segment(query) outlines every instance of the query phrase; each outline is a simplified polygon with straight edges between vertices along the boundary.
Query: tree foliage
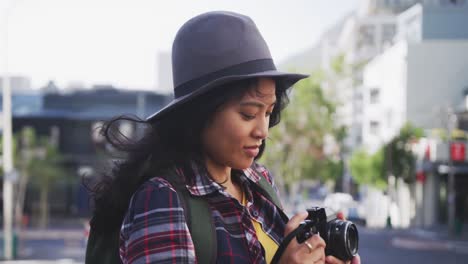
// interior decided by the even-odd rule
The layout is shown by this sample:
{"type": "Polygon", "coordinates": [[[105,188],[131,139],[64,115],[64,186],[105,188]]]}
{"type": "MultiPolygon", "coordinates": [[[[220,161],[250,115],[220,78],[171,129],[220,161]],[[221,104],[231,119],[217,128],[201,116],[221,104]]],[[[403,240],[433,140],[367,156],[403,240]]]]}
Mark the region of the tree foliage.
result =
{"type": "Polygon", "coordinates": [[[409,123],[406,123],[401,129],[398,135],[393,138],[390,142],[385,145],[385,158],[386,162],[385,166],[387,172],[397,177],[401,177],[407,182],[413,182],[415,178],[415,166],[416,158],[413,153],[411,149],[411,143],[419,138],[423,136],[424,133],[422,129],[415,127],[409,123]]]}
{"type": "Polygon", "coordinates": [[[69,174],[63,165],[63,156],[59,151],[57,146],[53,144],[51,138],[44,136],[38,136],[33,128],[29,127],[25,127],[18,133],[13,136],[13,143],[14,167],[18,169],[18,181],[15,186],[16,190],[15,213],[15,217],[17,222],[21,221],[22,217],[26,190],[27,185],[37,186],[39,190],[39,212],[40,216],[39,223],[40,227],[44,227],[48,224],[49,206],[49,202],[48,198],[51,187],[53,183],[60,179],[67,179],[69,174]]]}
{"type": "Polygon", "coordinates": [[[392,174],[396,177],[402,177],[406,182],[410,182],[414,181],[415,175],[415,157],[411,149],[411,143],[424,135],[424,133],[422,129],[413,126],[407,122],[401,129],[398,135],[394,137],[386,144],[379,149],[376,153],[372,154],[367,153],[363,150],[355,151],[352,156],[350,162],[351,172],[354,178],[357,183],[371,185],[382,189],[386,187],[388,174],[392,174]]]}
{"type": "Polygon", "coordinates": [[[268,151],[264,154],[263,162],[272,170],[277,174],[277,179],[278,177],[286,186],[302,178],[324,179],[336,178],[342,171],[342,164],[338,160],[334,160],[327,156],[323,150],[325,137],[328,135],[342,137],[347,132],[341,127],[337,128],[334,121],[334,117],[336,110],[336,103],[325,95],[321,86],[322,77],[318,72],[312,76],[298,83],[292,90],[290,96],[290,104],[282,113],[281,121],[278,126],[272,129],[267,140],[267,145],[268,151]]]}
{"type": "Polygon", "coordinates": [[[382,189],[386,188],[386,176],[384,170],[384,154],[381,148],[380,150],[373,154],[370,154],[363,150],[358,150],[354,152],[350,160],[350,169],[354,180],[359,184],[364,184],[373,186],[382,189]]]}

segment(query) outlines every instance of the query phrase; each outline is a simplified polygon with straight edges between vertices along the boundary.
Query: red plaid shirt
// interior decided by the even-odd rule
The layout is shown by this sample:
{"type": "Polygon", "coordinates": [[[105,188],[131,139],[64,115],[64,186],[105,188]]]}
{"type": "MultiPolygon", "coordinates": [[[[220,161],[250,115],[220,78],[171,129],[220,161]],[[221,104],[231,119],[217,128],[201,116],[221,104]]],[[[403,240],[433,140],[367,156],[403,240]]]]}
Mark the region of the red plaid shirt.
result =
{"type": "MultiPolygon", "coordinates": [[[[263,249],[257,237],[252,222],[252,218],[261,223],[263,229],[277,244],[281,242],[286,224],[278,211],[277,207],[256,190],[252,182],[258,182],[260,177],[264,177],[275,187],[271,175],[264,167],[254,163],[251,168],[244,170],[239,182],[243,185],[248,204],[244,207],[239,201],[227,193],[221,186],[210,179],[203,169],[193,166],[195,177],[195,184],[186,187],[193,196],[205,196],[211,208],[217,237],[217,263],[265,263],[263,249]]],[[[121,228],[120,247],[120,255],[123,263],[197,263],[196,259],[193,242],[186,222],[182,206],[175,190],[169,182],[160,177],[155,177],[143,184],[136,192],[132,198],[121,228]]]]}

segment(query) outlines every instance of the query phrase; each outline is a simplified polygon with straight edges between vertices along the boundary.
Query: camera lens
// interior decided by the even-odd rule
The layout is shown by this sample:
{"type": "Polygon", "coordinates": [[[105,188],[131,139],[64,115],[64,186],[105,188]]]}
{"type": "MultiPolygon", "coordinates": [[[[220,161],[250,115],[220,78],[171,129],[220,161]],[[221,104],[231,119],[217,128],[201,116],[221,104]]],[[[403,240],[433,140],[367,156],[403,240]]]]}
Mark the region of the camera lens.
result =
{"type": "Polygon", "coordinates": [[[352,222],[336,219],[327,223],[326,230],[326,237],[323,237],[327,244],[326,251],[326,255],[332,255],[340,259],[345,260],[349,260],[358,253],[358,243],[359,241],[357,228],[352,222]]]}
{"type": "Polygon", "coordinates": [[[348,251],[349,255],[353,256],[357,254],[358,250],[358,233],[357,229],[355,225],[351,223],[350,225],[349,223],[347,230],[346,247],[348,251]]]}

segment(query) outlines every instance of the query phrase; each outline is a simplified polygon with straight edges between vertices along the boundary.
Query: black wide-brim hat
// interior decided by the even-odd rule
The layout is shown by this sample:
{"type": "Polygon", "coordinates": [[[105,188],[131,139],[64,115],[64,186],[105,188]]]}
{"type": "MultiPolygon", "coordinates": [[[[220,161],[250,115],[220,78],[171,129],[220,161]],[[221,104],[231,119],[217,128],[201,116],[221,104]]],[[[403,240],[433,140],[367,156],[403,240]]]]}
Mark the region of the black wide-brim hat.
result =
{"type": "Polygon", "coordinates": [[[284,89],[289,88],[298,81],[309,76],[302,74],[288,73],[277,71],[268,47],[253,21],[248,17],[237,13],[222,11],[201,14],[187,21],[179,30],[173,43],[172,52],[172,60],[174,91],[174,100],[159,111],[147,118],[148,121],[157,121],[181,105],[213,89],[222,89],[224,84],[251,78],[270,77],[276,80],[281,80],[276,84],[283,86],[276,89],[284,89]]]}

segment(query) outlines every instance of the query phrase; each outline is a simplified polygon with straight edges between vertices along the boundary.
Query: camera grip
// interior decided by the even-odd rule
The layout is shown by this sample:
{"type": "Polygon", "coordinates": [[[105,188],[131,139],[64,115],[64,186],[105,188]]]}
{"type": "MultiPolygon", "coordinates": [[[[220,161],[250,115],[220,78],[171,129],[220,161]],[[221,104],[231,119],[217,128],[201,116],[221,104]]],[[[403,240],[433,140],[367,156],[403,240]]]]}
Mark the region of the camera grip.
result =
{"type": "Polygon", "coordinates": [[[277,264],[285,250],[293,238],[297,239],[298,243],[302,243],[306,240],[312,235],[308,232],[304,232],[307,227],[308,224],[306,222],[302,222],[298,227],[287,235],[279,246],[271,262],[271,264],[277,264]],[[306,233],[310,236],[306,238],[306,233]]]}
{"type": "Polygon", "coordinates": [[[310,228],[307,228],[307,224],[305,223],[301,223],[302,227],[300,226],[297,228],[301,228],[301,231],[297,233],[296,238],[298,242],[298,243],[302,243],[311,237],[313,234],[314,233],[310,232],[310,228]]]}

